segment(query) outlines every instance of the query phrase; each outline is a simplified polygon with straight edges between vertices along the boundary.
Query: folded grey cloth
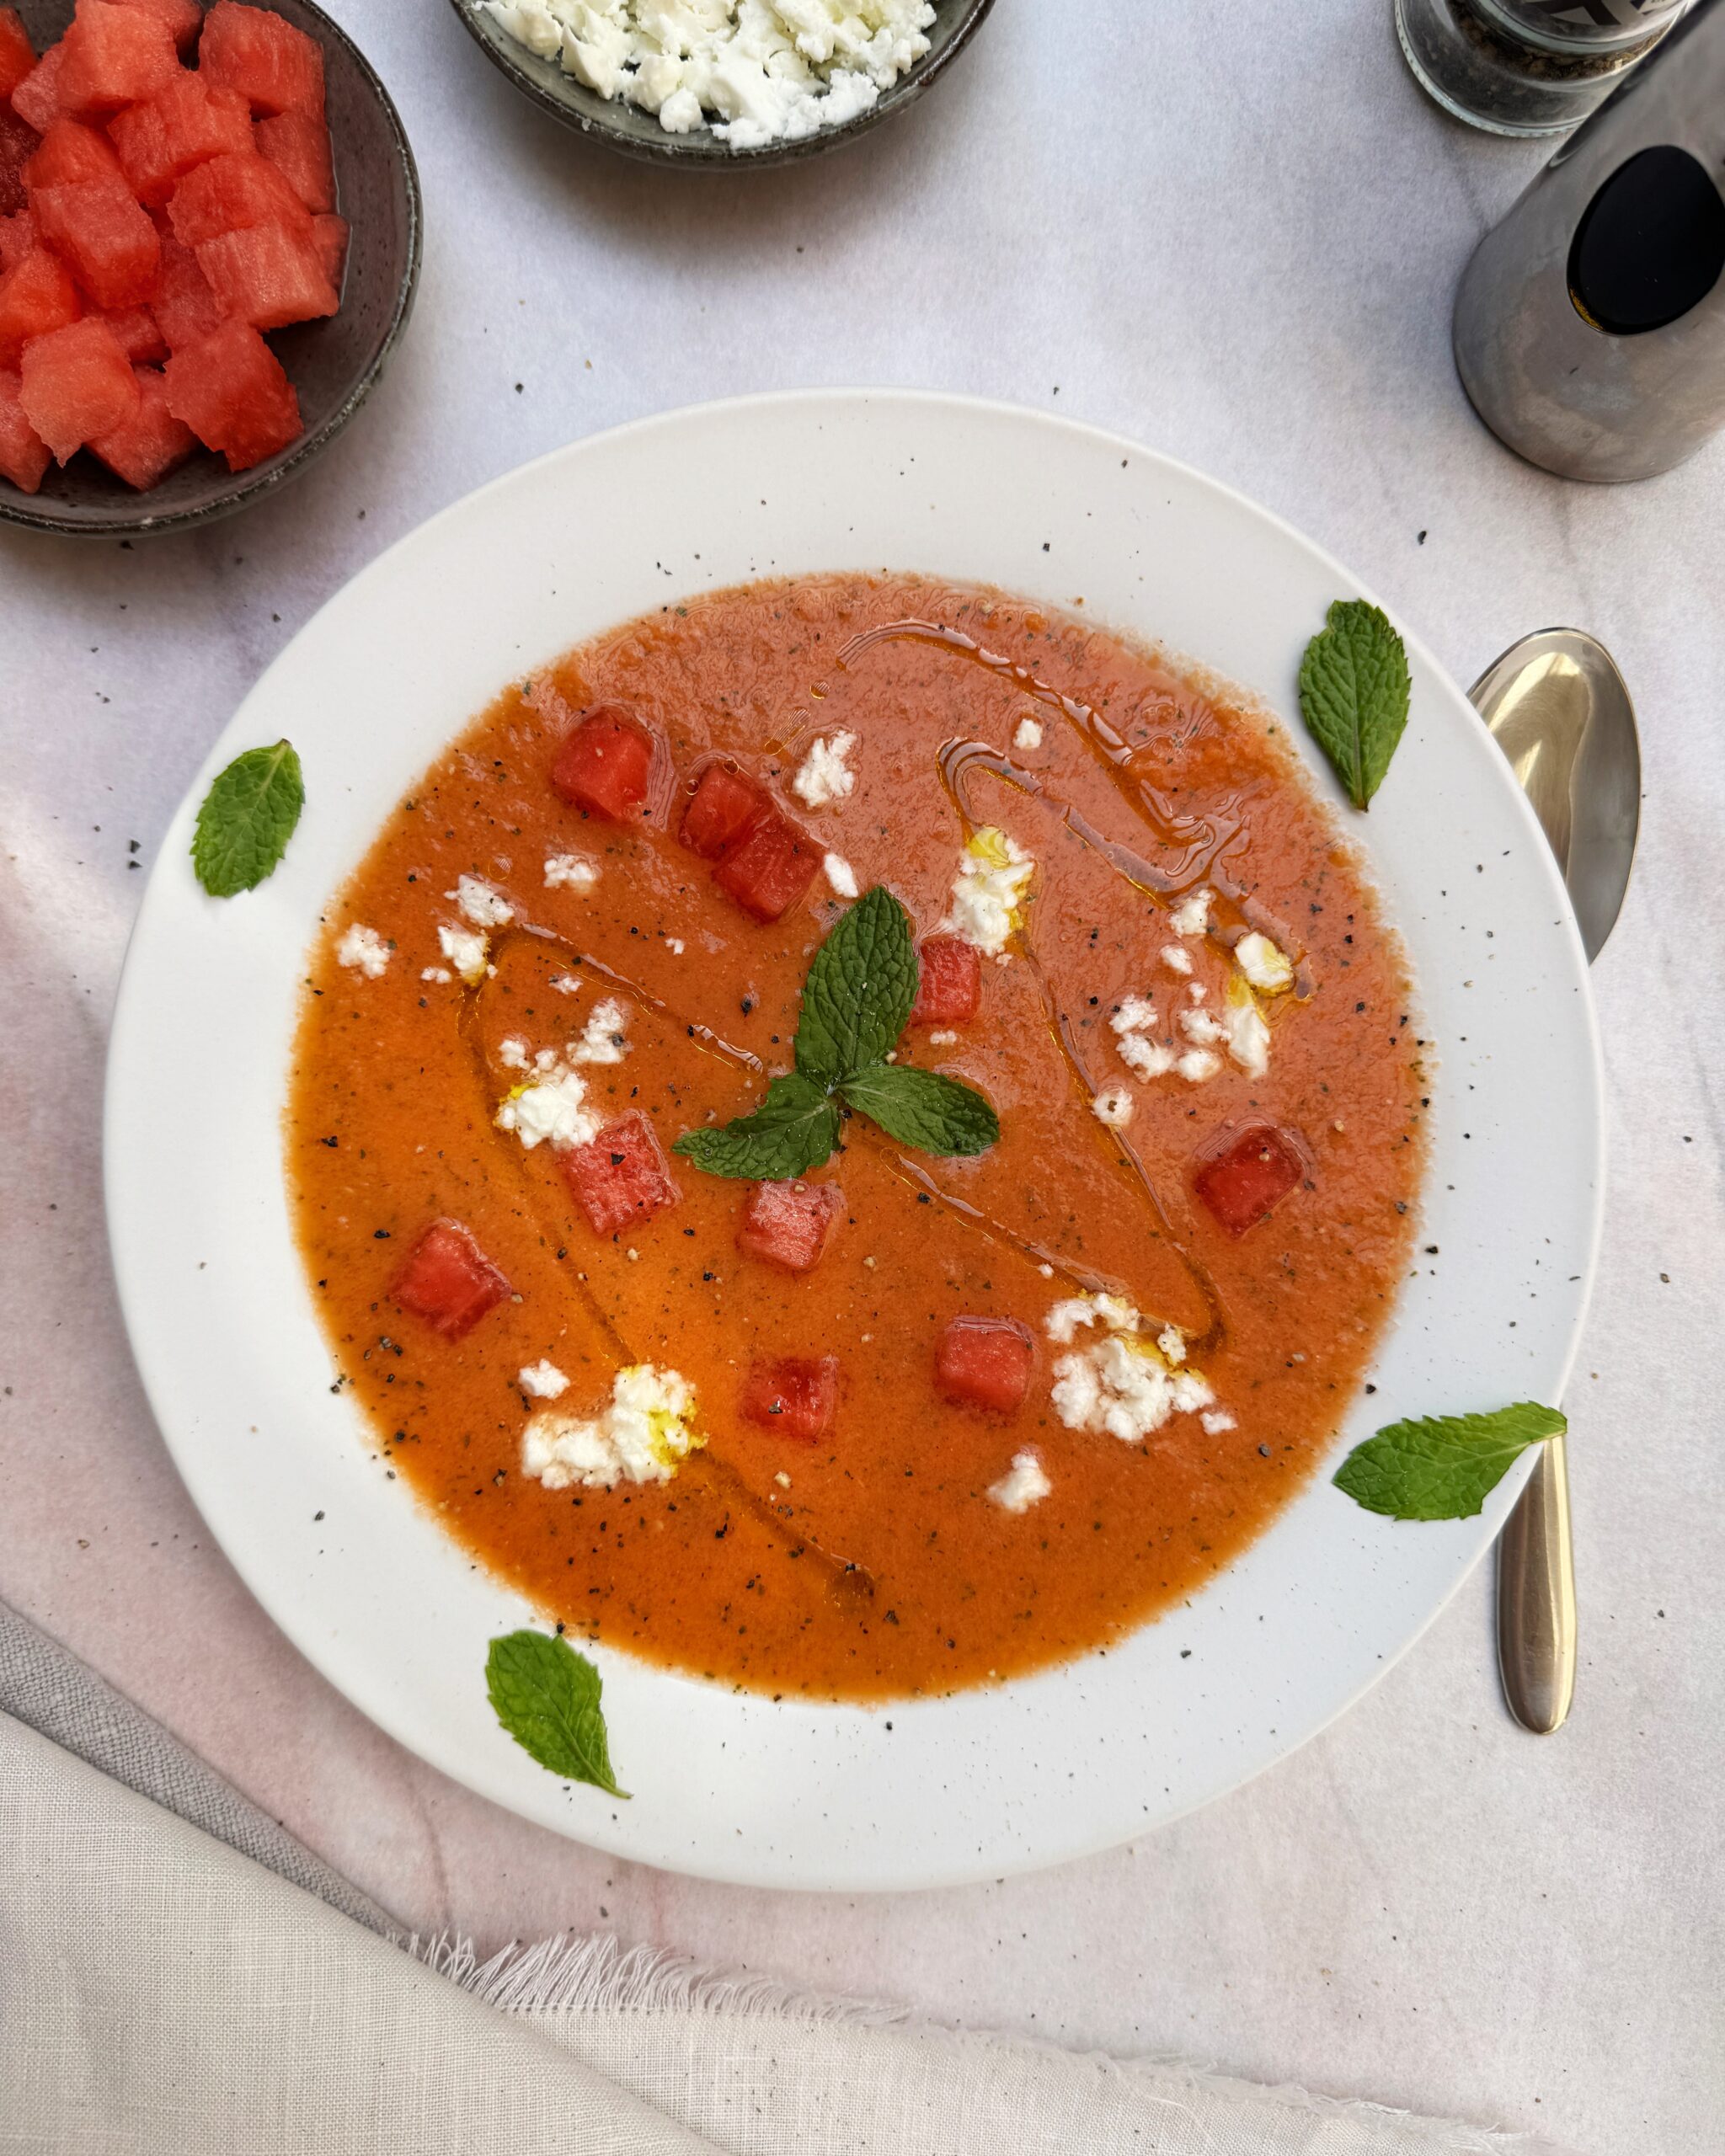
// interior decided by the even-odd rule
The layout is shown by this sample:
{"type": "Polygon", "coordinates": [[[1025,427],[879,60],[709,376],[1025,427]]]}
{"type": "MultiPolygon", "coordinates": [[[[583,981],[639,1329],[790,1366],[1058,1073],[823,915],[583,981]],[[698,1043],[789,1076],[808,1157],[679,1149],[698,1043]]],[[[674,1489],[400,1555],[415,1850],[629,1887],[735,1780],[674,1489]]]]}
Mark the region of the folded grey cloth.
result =
{"type": "Polygon", "coordinates": [[[61,1645],[6,1604],[0,1602],[0,1709],[96,1769],[302,1888],[374,1931],[393,1936],[401,1929],[383,1910],[227,1784],[155,1721],[61,1645]]]}

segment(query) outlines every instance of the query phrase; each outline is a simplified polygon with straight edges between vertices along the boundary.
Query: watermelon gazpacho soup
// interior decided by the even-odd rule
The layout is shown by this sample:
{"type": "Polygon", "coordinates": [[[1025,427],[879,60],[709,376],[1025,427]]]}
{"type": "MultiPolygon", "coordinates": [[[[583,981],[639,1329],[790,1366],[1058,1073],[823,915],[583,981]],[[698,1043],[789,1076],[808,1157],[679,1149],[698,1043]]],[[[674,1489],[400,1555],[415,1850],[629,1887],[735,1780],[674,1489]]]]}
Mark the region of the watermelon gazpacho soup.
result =
{"type": "Polygon", "coordinates": [[[830,577],[754,585],[690,600],[597,638],[510,689],[409,791],[324,921],[296,1041],[286,1145],[302,1249],[341,1385],[363,1404],[378,1454],[457,1538],[568,1631],[772,1694],[862,1700],[951,1690],[1105,1646],[1208,1582],[1303,1485],[1356,1395],[1408,1263],[1424,1160],[1423,1054],[1402,956],[1361,870],[1271,715],[1113,634],[996,593],[906,578],[830,577]]]}
{"type": "Polygon", "coordinates": [[[28,494],[38,492],[49,466],[87,451],[134,489],[152,488],[204,445],[239,472],[287,448],[303,431],[297,395],[267,333],[334,316],[339,307],[349,227],[335,212],[334,163],[325,115],[323,53],[315,40],[270,9],[219,0],[206,13],[196,0],[78,0],[72,26],[38,58],[15,9],[0,5],[0,474],[28,494]]]}

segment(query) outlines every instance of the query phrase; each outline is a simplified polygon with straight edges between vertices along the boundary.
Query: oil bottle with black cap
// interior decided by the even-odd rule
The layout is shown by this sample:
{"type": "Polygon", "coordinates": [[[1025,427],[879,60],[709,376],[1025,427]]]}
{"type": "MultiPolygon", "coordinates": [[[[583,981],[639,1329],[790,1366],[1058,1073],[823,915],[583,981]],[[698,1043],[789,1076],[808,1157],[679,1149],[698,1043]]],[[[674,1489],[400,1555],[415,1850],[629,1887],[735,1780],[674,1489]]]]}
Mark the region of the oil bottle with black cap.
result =
{"type": "Polygon", "coordinates": [[[1454,323],[1455,358],[1464,387],[1480,416],[1508,446],[1541,467],[1578,480],[1624,481],[1652,476],[1676,466],[1725,425],[1725,0],[1701,0],[1657,50],[1568,141],[1477,251],[1461,281],[1454,323]]]}

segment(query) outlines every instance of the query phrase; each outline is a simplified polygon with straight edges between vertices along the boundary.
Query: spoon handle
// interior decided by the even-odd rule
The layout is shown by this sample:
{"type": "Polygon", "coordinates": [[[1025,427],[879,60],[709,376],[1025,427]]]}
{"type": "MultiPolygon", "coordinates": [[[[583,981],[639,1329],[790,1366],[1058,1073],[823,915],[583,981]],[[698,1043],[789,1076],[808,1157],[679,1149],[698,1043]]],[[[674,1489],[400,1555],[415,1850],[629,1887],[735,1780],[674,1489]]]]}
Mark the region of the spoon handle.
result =
{"type": "Polygon", "coordinates": [[[1514,1719],[1532,1732],[1548,1735],[1560,1727],[1570,1709],[1575,1678],[1578,1629],[1566,1443],[1560,1436],[1542,1446],[1535,1469],[1499,1539],[1498,1583],[1498,1641],[1502,1685],[1514,1719]]]}

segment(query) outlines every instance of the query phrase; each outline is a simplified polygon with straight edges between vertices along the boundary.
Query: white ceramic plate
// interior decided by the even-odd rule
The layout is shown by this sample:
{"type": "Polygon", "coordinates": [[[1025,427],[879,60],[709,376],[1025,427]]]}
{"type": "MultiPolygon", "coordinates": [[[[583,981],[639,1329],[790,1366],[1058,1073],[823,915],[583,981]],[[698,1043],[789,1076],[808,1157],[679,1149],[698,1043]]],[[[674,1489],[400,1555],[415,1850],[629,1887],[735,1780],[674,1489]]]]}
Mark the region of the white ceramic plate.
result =
{"type": "MultiPolygon", "coordinates": [[[[1408,1646],[1489,1544],[1524,1479],[1512,1476],[1475,1521],[1399,1525],[1359,1511],[1321,1476],[1207,1593],[1112,1651],[995,1689],[877,1710],[768,1703],[599,1651],[613,1756],[632,1803],[564,1785],[535,1764],[494,1722],[481,1674],[488,1641],[535,1614],[446,1538],[377,1460],[355,1407],[338,1396],[292,1241],[282,1178],[280,1120],[297,985],[320,912],[417,772],[507,682],[595,632],[688,593],[770,574],[888,568],[992,582],[1163,643],[1261,695],[1297,724],[1296,666],[1330,600],[1362,589],[1317,548],[1235,493],[1122,440],[1033,414],[937,396],[834,392],[752,399],[668,415],[577,445],[490,485],[401,542],[330,601],[267,671],[212,750],[166,837],[131,943],[119,1000],[107,1090],[107,1193],[118,1284],[142,1373],[167,1440],[209,1527],[270,1614],[328,1678],[394,1737],[447,1773],[524,1816],[633,1860],[740,1882],[848,1890],[954,1882],[1042,1865],[1126,1839],[1242,1782],[1317,1732],[1408,1646]],[[195,809],[212,776],[241,749],[288,735],[302,754],[309,803],[283,867],[255,893],[227,903],[203,896],[186,861],[195,809]]],[[[1412,953],[1439,1067],[1429,1212],[1396,1326],[1335,1455],[1384,1421],[1562,1395],[1594,1267],[1601,1173],[1600,1070],[1582,950],[1534,819],[1464,698],[1411,638],[1412,722],[1370,817],[1349,816],[1412,953]]]]}

